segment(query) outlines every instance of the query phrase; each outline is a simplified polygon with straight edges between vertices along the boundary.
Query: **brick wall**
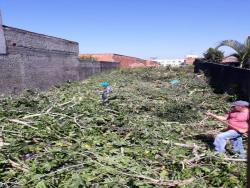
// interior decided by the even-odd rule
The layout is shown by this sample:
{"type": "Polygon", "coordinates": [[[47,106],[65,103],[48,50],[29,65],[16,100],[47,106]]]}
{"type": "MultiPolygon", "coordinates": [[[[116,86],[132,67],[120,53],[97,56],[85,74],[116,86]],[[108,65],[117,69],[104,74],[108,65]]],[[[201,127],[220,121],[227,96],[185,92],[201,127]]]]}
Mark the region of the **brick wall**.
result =
{"type": "Polygon", "coordinates": [[[87,56],[96,58],[96,60],[101,61],[119,62],[121,68],[133,68],[140,67],[157,66],[158,64],[158,63],[154,61],[146,60],[134,57],[122,55],[116,54],[81,54],[80,57],[83,56],[87,56]]]}
{"type": "Polygon", "coordinates": [[[188,56],[185,60],[185,63],[190,65],[194,65],[193,64],[197,58],[189,57],[188,56]]]}
{"type": "Polygon", "coordinates": [[[145,60],[147,61],[144,63],[147,67],[153,67],[161,65],[158,63],[159,62],[149,60],[145,60]]]}
{"type": "Polygon", "coordinates": [[[100,61],[100,64],[101,72],[107,71],[118,68],[120,67],[120,63],[118,62],[103,61],[100,61]]]}
{"type": "Polygon", "coordinates": [[[113,56],[114,61],[120,62],[120,63],[121,68],[128,68],[141,67],[145,67],[144,62],[146,61],[138,58],[127,56],[115,54],[113,56]]]}

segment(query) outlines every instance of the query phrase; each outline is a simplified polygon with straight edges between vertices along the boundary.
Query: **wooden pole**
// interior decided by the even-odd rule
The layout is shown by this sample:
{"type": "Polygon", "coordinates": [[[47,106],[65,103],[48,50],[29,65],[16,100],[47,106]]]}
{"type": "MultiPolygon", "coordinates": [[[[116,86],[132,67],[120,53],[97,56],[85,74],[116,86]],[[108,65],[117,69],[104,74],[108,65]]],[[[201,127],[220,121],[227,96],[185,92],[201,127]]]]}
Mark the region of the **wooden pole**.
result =
{"type": "MultiPolygon", "coordinates": [[[[248,131],[248,136],[247,140],[248,144],[247,153],[247,187],[249,188],[250,186],[250,162],[249,164],[250,158],[250,138],[249,140],[250,136],[250,131],[248,131]]],[[[248,123],[249,125],[250,127],[250,118],[248,123]]],[[[250,116],[250,111],[249,113],[249,118],[250,116]]],[[[250,81],[249,84],[250,86],[250,81]]]]}

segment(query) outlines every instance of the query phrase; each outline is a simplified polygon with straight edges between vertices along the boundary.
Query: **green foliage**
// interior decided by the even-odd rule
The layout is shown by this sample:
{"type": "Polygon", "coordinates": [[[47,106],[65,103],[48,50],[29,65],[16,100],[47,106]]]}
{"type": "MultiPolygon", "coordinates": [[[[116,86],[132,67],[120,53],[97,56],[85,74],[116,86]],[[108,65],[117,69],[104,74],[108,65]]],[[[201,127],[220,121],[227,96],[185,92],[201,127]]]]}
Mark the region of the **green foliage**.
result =
{"type": "Polygon", "coordinates": [[[221,42],[220,43],[216,48],[217,49],[223,46],[226,46],[231,48],[236,51],[236,53],[232,55],[238,58],[240,62],[240,67],[243,67],[250,66],[246,64],[249,63],[250,59],[250,36],[248,36],[244,44],[241,43],[235,40],[225,40],[221,42]]]}
{"type": "Polygon", "coordinates": [[[208,62],[212,62],[221,63],[224,57],[224,53],[221,51],[217,49],[211,48],[210,48],[202,55],[204,56],[204,60],[208,62]]]}
{"type": "Polygon", "coordinates": [[[165,105],[161,106],[158,110],[157,108],[157,115],[163,118],[166,118],[167,121],[171,121],[183,123],[187,123],[191,121],[191,123],[194,119],[198,120],[200,119],[199,115],[199,111],[197,110],[193,104],[183,103],[179,103],[176,101],[171,102],[173,103],[166,102],[165,105]]]}
{"type": "Polygon", "coordinates": [[[226,161],[213,155],[208,141],[201,136],[208,132],[223,127],[220,123],[205,118],[203,111],[210,110],[218,114],[223,114],[229,107],[230,96],[214,94],[203,77],[194,75],[192,68],[187,67],[183,69],[157,68],[125,70],[119,70],[106,74],[101,74],[83,82],[63,85],[46,92],[28,91],[16,97],[6,97],[0,99],[0,128],[4,142],[9,144],[0,148],[0,181],[7,187],[35,187],[39,188],[52,187],[164,187],[174,186],[184,183],[183,187],[232,187],[237,186],[246,187],[246,163],[226,161]],[[114,91],[108,104],[104,105],[100,102],[99,83],[104,80],[110,82],[113,87],[114,91]],[[173,86],[169,83],[173,79],[180,79],[180,84],[173,86]],[[191,145],[191,147],[183,147],[175,143],[191,145]],[[194,143],[198,146],[196,151],[192,147],[194,143]],[[202,157],[196,160],[197,155],[202,157]]]}

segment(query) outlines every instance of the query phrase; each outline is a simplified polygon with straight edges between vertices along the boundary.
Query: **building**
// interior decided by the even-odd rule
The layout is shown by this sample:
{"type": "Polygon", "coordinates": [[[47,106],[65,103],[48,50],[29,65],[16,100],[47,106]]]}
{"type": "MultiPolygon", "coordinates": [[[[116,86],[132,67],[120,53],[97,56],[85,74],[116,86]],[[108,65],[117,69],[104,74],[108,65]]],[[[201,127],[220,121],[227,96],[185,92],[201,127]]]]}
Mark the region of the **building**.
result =
{"type": "Polygon", "coordinates": [[[226,63],[224,64],[231,63],[235,63],[239,62],[238,58],[234,56],[230,56],[232,55],[228,56],[227,56],[223,58],[222,63],[226,63]]]}
{"type": "Polygon", "coordinates": [[[192,65],[194,62],[198,57],[197,55],[188,55],[184,58],[183,58],[169,59],[171,58],[165,59],[156,59],[154,60],[160,63],[160,65],[165,66],[172,66],[177,67],[185,64],[192,65]]]}
{"type": "MultiPolygon", "coordinates": [[[[232,55],[230,55],[225,57],[224,57],[222,61],[222,63],[229,65],[235,66],[239,66],[240,64],[240,60],[236,57],[232,55]]],[[[244,66],[248,68],[250,67],[250,58],[245,64],[244,66]]]]}
{"type": "Polygon", "coordinates": [[[193,65],[194,61],[198,58],[200,58],[196,55],[187,55],[185,59],[185,64],[192,65],[193,65]]]}
{"type": "Polygon", "coordinates": [[[118,62],[120,63],[120,67],[123,68],[130,68],[143,67],[147,67],[158,66],[159,64],[155,61],[150,60],[146,60],[134,57],[123,55],[112,53],[105,53],[101,54],[80,54],[80,58],[89,57],[90,57],[98,61],[103,61],[118,62]]]}
{"type": "Polygon", "coordinates": [[[182,58],[178,59],[156,59],[155,61],[159,62],[161,64],[159,65],[166,66],[172,66],[177,67],[182,65],[183,64],[184,64],[185,59],[181,59],[182,58]]]}

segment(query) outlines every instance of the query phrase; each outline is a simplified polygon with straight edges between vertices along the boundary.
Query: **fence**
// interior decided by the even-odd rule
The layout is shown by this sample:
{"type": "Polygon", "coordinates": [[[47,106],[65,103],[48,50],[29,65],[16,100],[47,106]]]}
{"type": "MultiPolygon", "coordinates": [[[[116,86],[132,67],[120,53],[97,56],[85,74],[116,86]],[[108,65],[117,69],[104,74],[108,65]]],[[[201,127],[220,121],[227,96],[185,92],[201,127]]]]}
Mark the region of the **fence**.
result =
{"type": "Polygon", "coordinates": [[[195,65],[194,70],[195,73],[204,72],[205,74],[209,79],[210,84],[215,90],[215,92],[221,92],[221,93],[225,92],[229,94],[233,94],[237,95],[239,99],[250,101],[250,70],[248,69],[244,69],[216,63],[205,63],[200,60],[196,60],[194,64],[195,65]]]}

